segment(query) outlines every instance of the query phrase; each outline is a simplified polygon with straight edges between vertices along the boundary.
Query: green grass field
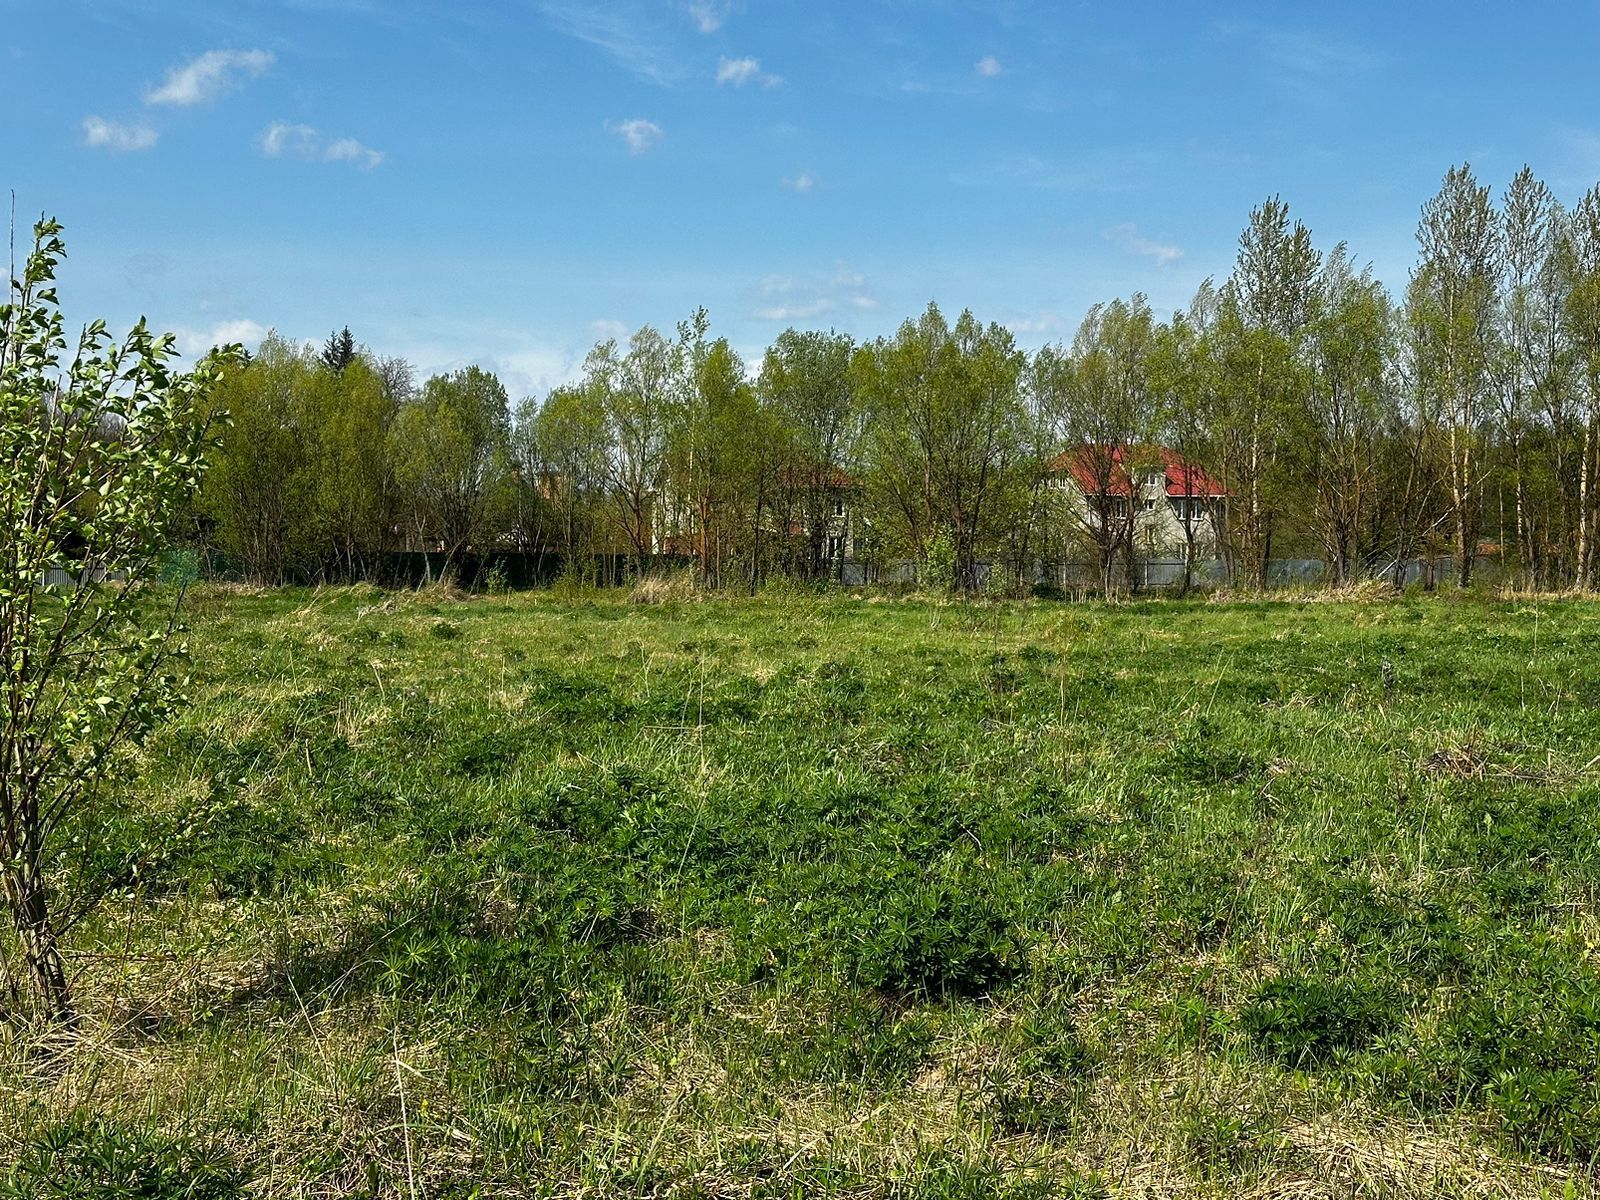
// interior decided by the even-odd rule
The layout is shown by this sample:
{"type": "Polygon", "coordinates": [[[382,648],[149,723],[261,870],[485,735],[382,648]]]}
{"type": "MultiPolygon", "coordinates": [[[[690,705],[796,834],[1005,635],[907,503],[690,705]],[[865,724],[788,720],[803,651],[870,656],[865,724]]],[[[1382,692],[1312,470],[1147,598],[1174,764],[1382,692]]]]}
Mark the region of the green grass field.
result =
{"type": "Polygon", "coordinates": [[[71,946],[90,1033],[64,1066],[36,1058],[21,1033],[0,1046],[0,1160],[17,1162],[0,1196],[150,1196],[1267,1197],[1594,1195],[1600,1125],[1600,605],[1469,601],[985,606],[796,596],[651,606],[539,596],[461,599],[360,591],[201,594],[194,603],[195,704],[145,751],[92,862],[119,890],[71,946]]]}

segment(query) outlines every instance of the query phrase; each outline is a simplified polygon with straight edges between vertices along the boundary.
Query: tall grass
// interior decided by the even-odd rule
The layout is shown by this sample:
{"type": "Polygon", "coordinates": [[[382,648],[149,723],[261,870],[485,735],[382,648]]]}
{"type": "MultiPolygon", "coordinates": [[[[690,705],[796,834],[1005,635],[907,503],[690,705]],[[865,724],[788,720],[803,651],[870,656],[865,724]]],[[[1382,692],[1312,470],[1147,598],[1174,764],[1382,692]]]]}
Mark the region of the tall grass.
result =
{"type": "Polygon", "coordinates": [[[127,1195],[143,1179],[197,1196],[1591,1196],[1600,1137],[1600,809],[1600,607],[1580,602],[958,604],[775,592],[744,601],[693,598],[667,588],[642,605],[614,596],[201,592],[197,608],[197,704],[150,748],[109,815],[92,869],[118,881],[115,899],[73,945],[90,1036],[66,1066],[46,1071],[13,1026],[0,1047],[0,1159],[17,1162],[0,1196],[46,1196],[52,1174],[89,1196],[127,1195]]]}

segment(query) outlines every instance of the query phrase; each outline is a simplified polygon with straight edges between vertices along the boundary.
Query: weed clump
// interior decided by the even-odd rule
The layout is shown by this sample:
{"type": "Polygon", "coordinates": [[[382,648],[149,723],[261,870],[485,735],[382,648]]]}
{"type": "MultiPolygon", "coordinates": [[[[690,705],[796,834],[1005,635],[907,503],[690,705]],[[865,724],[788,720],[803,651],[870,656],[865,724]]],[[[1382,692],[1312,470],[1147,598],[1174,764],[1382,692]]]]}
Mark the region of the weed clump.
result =
{"type": "Polygon", "coordinates": [[[36,1135],[24,1145],[14,1165],[0,1179],[0,1200],[131,1200],[138,1197],[182,1197],[186,1200],[242,1200],[251,1177],[228,1153],[203,1141],[166,1134],[156,1129],[94,1119],[70,1121],[36,1135]]]}
{"type": "Polygon", "coordinates": [[[1382,987],[1364,980],[1314,977],[1283,977],[1264,984],[1242,1012],[1242,1025],[1265,1054],[1292,1067],[1317,1067],[1329,1064],[1339,1055],[1368,1047],[1394,1020],[1393,1000],[1382,987]]]}
{"type": "Polygon", "coordinates": [[[700,598],[700,592],[692,572],[684,571],[668,574],[650,574],[639,579],[628,593],[628,603],[638,605],[661,605],[690,602],[700,598]]]}

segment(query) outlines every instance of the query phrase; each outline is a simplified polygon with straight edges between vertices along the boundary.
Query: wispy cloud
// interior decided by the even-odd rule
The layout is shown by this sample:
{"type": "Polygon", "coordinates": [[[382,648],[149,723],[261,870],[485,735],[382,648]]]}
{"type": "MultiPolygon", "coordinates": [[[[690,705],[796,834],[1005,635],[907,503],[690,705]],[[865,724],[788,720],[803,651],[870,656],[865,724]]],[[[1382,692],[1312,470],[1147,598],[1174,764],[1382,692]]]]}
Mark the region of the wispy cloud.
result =
{"type": "Polygon", "coordinates": [[[268,157],[296,159],[302,161],[352,164],[364,170],[374,169],[384,161],[384,154],[350,137],[328,139],[312,126],[274,121],[263,133],[260,140],[261,151],[268,157]]]}
{"type": "Polygon", "coordinates": [[[560,32],[600,49],[633,75],[648,82],[664,85],[680,81],[685,73],[682,65],[670,52],[657,14],[634,3],[613,0],[538,0],[538,8],[547,21],[560,32]]]}
{"type": "Polygon", "coordinates": [[[623,138],[632,154],[638,155],[649,151],[664,138],[664,131],[661,126],[654,122],[643,118],[632,118],[608,124],[607,129],[623,138]]]}
{"type": "Polygon", "coordinates": [[[1020,337],[1031,337],[1046,336],[1061,332],[1065,329],[1066,322],[1060,315],[1052,311],[1044,311],[1036,313],[1011,317],[1005,321],[1007,328],[1020,337]]]}
{"type": "Polygon", "coordinates": [[[727,84],[737,87],[741,87],[754,83],[769,88],[777,86],[783,82],[780,76],[762,71],[759,60],[753,57],[730,58],[724,57],[720,59],[715,81],[719,86],[727,84]]]}
{"type": "Polygon", "coordinates": [[[596,338],[603,341],[608,340],[622,340],[627,336],[628,332],[627,326],[619,320],[607,318],[603,318],[590,323],[590,330],[596,338]]]}
{"type": "Polygon", "coordinates": [[[1180,248],[1153,240],[1141,234],[1133,223],[1121,223],[1105,231],[1105,238],[1112,244],[1126,253],[1151,259],[1161,268],[1182,258],[1183,252],[1180,248]]]}
{"type": "Polygon", "coordinates": [[[816,184],[814,176],[809,172],[803,171],[795,177],[782,179],[782,185],[788,189],[802,194],[811,192],[816,184]]]}
{"type": "Polygon", "coordinates": [[[261,50],[211,50],[169,70],[162,84],[147,91],[144,98],[148,105],[192,106],[207,102],[235,88],[244,80],[260,76],[271,67],[275,60],[272,52],[261,50]]]}
{"type": "Polygon", "coordinates": [[[731,0],[692,0],[686,6],[688,14],[698,30],[703,34],[712,34],[721,29],[733,7],[731,0]]]}
{"type": "Polygon", "coordinates": [[[829,277],[767,276],[757,289],[758,305],[754,313],[759,320],[783,322],[804,321],[843,311],[870,312],[880,307],[864,274],[842,262],[829,277]]]}
{"type": "Polygon", "coordinates": [[[1120,147],[1115,150],[1091,151],[1073,158],[1059,159],[1037,155],[1012,155],[962,167],[952,172],[951,181],[959,186],[989,188],[995,187],[1016,188],[1020,187],[1055,192],[1113,193],[1139,190],[1148,186],[1152,175],[1168,161],[1168,155],[1149,148],[1120,147]]]}
{"type": "Polygon", "coordinates": [[[978,74],[986,78],[995,78],[1002,74],[1004,69],[999,60],[992,54],[979,60],[975,65],[975,69],[978,74]]]}
{"type": "Polygon", "coordinates": [[[1578,192],[1588,191],[1600,177],[1600,134],[1580,127],[1564,126],[1556,131],[1554,136],[1555,150],[1549,180],[1553,185],[1578,192]]]}
{"type": "Polygon", "coordinates": [[[1264,68],[1270,80],[1282,91],[1298,101],[1315,104],[1331,103],[1343,95],[1359,80],[1384,63],[1384,56],[1378,52],[1328,33],[1269,28],[1247,23],[1234,23],[1221,26],[1222,39],[1244,43],[1264,68]]]}
{"type": "Polygon", "coordinates": [[[82,122],[84,144],[89,147],[119,152],[135,152],[149,149],[156,145],[159,136],[157,130],[142,124],[130,124],[108,121],[97,116],[89,116],[82,122]]]}

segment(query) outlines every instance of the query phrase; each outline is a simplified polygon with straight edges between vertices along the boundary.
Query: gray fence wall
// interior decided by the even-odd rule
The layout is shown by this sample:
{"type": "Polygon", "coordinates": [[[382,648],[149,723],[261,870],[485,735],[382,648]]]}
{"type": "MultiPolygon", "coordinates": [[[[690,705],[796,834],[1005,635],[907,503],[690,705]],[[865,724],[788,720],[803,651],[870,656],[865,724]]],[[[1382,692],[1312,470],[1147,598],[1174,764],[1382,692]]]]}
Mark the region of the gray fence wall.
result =
{"type": "MultiPolygon", "coordinates": [[[[1092,589],[1101,586],[1099,565],[1083,561],[1036,563],[1031,580],[1037,584],[1051,584],[1068,589],[1092,589]]],[[[862,562],[848,561],[842,566],[841,581],[849,587],[871,583],[916,584],[919,574],[917,562],[901,559],[876,569],[862,562]]],[[[1453,558],[1445,557],[1432,559],[1412,558],[1400,564],[1392,562],[1367,577],[1394,580],[1398,564],[1402,585],[1420,582],[1429,585],[1448,582],[1454,570],[1453,558]]],[[[1268,583],[1272,586],[1316,585],[1327,580],[1327,565],[1319,559],[1272,559],[1268,566],[1268,583]]],[[[1181,559],[1154,559],[1135,564],[1136,585],[1140,589],[1160,589],[1181,586],[1185,567],[1181,559]]],[[[1220,559],[1197,560],[1192,577],[1197,586],[1213,586],[1226,580],[1226,571],[1220,559]]],[[[1498,559],[1479,559],[1474,571],[1491,579],[1498,571],[1498,559]]],[[[982,560],[976,564],[979,587],[986,586],[994,563],[982,560]]],[[[1124,569],[1119,565],[1116,575],[1118,582],[1127,583],[1124,569]]]]}
{"type": "Polygon", "coordinates": [[[120,572],[108,574],[103,569],[92,572],[82,572],[76,575],[60,568],[48,568],[45,573],[43,586],[50,588],[59,588],[77,586],[87,583],[100,583],[109,580],[113,582],[120,581],[123,577],[120,572]]]}

